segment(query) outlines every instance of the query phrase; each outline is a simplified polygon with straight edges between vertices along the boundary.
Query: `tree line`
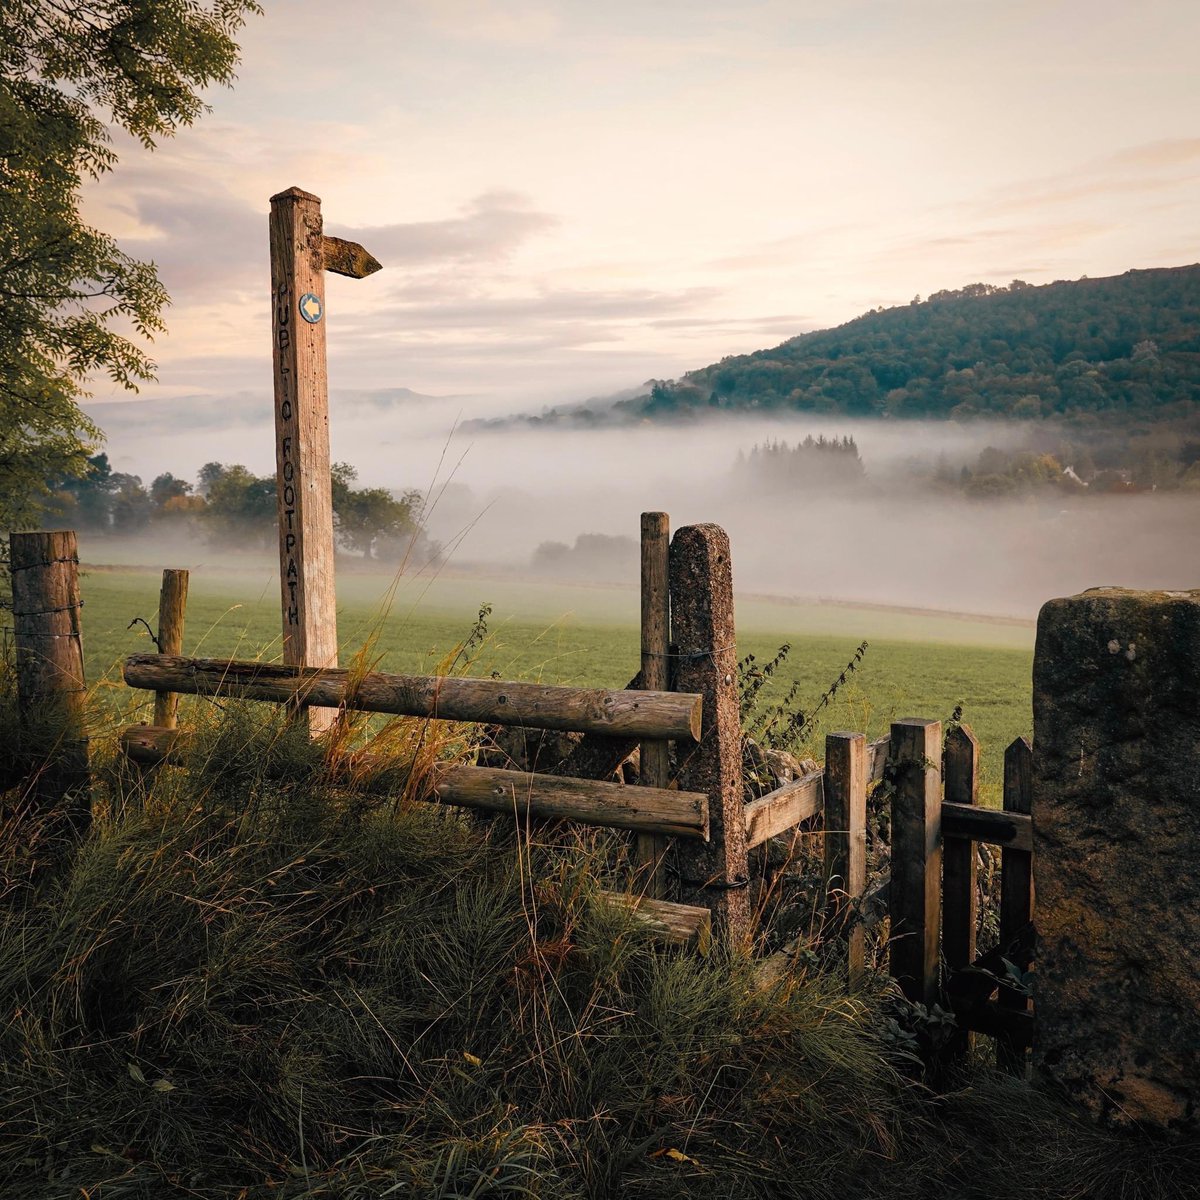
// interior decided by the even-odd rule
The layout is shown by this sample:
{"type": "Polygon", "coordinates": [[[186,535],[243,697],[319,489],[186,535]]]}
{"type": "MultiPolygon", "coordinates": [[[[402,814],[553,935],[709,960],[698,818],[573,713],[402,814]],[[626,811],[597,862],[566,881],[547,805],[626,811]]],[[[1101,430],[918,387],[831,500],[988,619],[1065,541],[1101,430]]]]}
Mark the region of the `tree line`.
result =
{"type": "MultiPolygon", "coordinates": [[[[243,465],[211,462],[202,466],[194,483],[169,473],[159,474],[147,487],[139,476],[112,470],[106,453],[90,456],[82,473],[65,474],[50,483],[45,505],[48,515],[80,530],[136,535],[152,527],[190,526],[218,546],[274,546],[277,527],[276,476],[257,476],[243,465]]],[[[340,546],[365,558],[395,561],[414,551],[425,559],[439,551],[422,530],[423,494],[411,489],[397,495],[382,487],[358,488],[356,468],[347,463],[334,463],[331,472],[335,535],[340,546]]]]}
{"type": "Polygon", "coordinates": [[[1125,416],[1179,419],[1200,416],[1200,266],[1130,272],[1115,278],[1058,282],[1038,288],[1017,280],[1007,287],[975,284],[889,309],[877,309],[835,329],[799,335],[772,349],[727,358],[672,381],[651,381],[648,393],[619,403],[615,409],[626,417],[675,418],[713,411],[754,410],[840,414],[852,417],[1016,418],[1125,416]]]}

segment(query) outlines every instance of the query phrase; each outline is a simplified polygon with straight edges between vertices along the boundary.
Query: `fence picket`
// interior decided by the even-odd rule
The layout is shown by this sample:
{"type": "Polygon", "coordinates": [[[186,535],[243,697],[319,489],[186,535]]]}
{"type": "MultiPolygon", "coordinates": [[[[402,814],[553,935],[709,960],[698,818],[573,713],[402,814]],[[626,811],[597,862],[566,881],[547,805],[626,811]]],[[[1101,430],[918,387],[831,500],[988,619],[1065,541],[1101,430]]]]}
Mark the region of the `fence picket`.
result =
{"type": "MultiPolygon", "coordinates": [[[[1022,972],[1029,971],[1031,952],[1027,939],[1022,936],[1033,917],[1034,895],[1032,852],[1007,846],[1001,853],[1000,948],[1022,972]]],[[[1032,746],[1026,738],[1017,738],[1006,750],[1004,758],[1003,804],[1005,811],[1028,815],[1032,813],[1032,746]]],[[[1026,1048],[1018,1039],[1001,1035],[997,1040],[997,1066],[1013,1074],[1025,1075],[1026,1048]]],[[[1001,1008],[1023,1013],[1028,1011],[1028,997],[1010,990],[1002,990],[998,1000],[1001,1008]]]]}
{"type": "Polygon", "coordinates": [[[892,723],[888,768],[893,786],[890,910],[890,971],[910,1001],[931,1005],[938,999],[941,880],[941,722],[912,718],[892,723]]]}
{"type": "MultiPolygon", "coordinates": [[[[948,973],[969,966],[975,958],[977,917],[978,913],[976,850],[973,839],[949,836],[944,825],[942,884],[942,951],[948,973]]],[[[977,804],[979,747],[977,740],[968,726],[957,725],[946,735],[943,759],[945,802],[969,806],[977,804]]],[[[944,1052],[948,1058],[960,1057],[967,1052],[970,1042],[968,1032],[960,1029],[951,1039],[944,1052]]]]}
{"type": "Polygon", "coordinates": [[[859,733],[839,732],[827,735],[824,783],[824,853],[828,908],[827,916],[847,945],[847,977],[852,989],[860,981],[864,967],[865,933],[857,909],[866,888],[866,822],[867,748],[865,736],[859,733]]]}

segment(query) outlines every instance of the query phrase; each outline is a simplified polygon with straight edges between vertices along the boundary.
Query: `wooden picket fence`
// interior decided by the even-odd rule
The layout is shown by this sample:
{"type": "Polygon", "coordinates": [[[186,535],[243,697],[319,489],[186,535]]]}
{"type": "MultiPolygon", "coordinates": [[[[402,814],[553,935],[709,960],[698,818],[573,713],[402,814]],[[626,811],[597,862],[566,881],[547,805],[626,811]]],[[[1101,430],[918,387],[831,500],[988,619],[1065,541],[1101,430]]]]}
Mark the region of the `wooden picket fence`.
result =
{"type": "MultiPolygon", "coordinates": [[[[431,800],[511,815],[566,819],[635,832],[640,872],[627,893],[608,895],[610,902],[628,905],[667,940],[704,947],[714,924],[735,940],[750,933],[748,853],[773,837],[790,836],[800,826],[823,829],[827,928],[845,941],[850,986],[862,976],[871,909],[887,907],[889,970],[910,1002],[954,1009],[958,1027],[942,1056],[964,1054],[971,1030],[996,1037],[999,1064],[1021,1074],[1034,1029],[1025,978],[1032,962],[1032,748],[1020,738],[1006,750],[1002,812],[977,805],[978,744],[967,726],[954,725],[943,740],[941,722],[910,718],[893,723],[889,736],[869,743],[862,733],[833,733],[826,738],[825,766],[746,805],[742,790],[742,749],[729,544],[725,533],[714,525],[686,526],[669,539],[665,513],[642,516],[642,668],[627,689],[584,689],[510,681],[352,673],[338,669],[184,657],[181,652],[188,573],[165,571],[160,599],[158,654],[129,656],[123,672],[128,685],[155,693],[155,724],[130,726],[121,735],[126,755],[149,772],[180,760],[188,734],[176,726],[179,694],[237,697],[305,708],[340,708],[444,720],[569,731],[583,735],[561,775],[470,766],[447,767],[436,780],[431,800]],[[984,955],[976,955],[979,893],[976,843],[1001,847],[999,943],[984,955]],[[890,806],[890,860],[888,873],[867,892],[867,811],[872,802],[890,806]],[[628,787],[605,778],[637,746],[641,747],[640,786],[628,787]],[[675,745],[676,772],[670,778],[668,748],[675,745]]],[[[15,618],[19,679],[38,696],[82,688],[74,535],[25,533],[12,537],[13,569],[23,573],[15,618]]]]}

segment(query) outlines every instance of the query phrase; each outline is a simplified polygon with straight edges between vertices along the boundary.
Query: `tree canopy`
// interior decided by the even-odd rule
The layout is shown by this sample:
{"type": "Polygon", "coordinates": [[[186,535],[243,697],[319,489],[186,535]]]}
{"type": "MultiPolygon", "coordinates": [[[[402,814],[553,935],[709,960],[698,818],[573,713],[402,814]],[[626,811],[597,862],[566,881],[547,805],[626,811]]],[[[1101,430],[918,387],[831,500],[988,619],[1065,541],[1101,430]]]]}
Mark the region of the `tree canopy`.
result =
{"type": "Polygon", "coordinates": [[[200,92],[212,84],[230,84],[239,53],[234,37],[248,16],[261,10],[255,0],[107,0],[0,0],[0,480],[0,526],[11,528],[35,519],[49,497],[48,479],[88,474],[88,456],[103,435],[77,406],[88,380],[101,375],[130,390],[153,376],[154,365],[140,343],[163,329],[162,311],[169,300],[153,266],[124,255],[112,237],[85,224],[80,212],[81,187],[112,169],[116,159],[109,128],[121,128],[150,148],[207,110],[200,92]]]}

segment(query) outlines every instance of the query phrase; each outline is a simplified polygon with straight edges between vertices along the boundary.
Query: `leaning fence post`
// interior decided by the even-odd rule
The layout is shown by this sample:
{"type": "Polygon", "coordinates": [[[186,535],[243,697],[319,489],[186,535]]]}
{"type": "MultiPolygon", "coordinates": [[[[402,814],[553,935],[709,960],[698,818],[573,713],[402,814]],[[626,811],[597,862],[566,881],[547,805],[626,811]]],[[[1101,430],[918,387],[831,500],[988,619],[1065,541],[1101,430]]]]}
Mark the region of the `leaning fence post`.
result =
{"type": "MultiPolygon", "coordinates": [[[[669,691],[669,516],[661,512],[641,513],[641,687],[647,690],[669,691]]],[[[643,887],[650,896],[661,899],[665,890],[663,862],[667,849],[667,838],[645,833],[637,838],[637,864],[645,874],[643,887]]],[[[639,779],[642,785],[665,789],[669,781],[669,742],[660,740],[646,741],[641,743],[639,779]]]]}
{"type": "Polygon", "coordinates": [[[729,540],[724,530],[710,523],[683,527],[676,532],[670,545],[670,608],[676,668],[674,686],[677,691],[703,694],[702,741],[689,749],[680,744],[679,789],[707,793],[710,806],[711,838],[710,843],[679,842],[677,854],[682,902],[710,907],[733,942],[741,942],[750,934],[746,832],[742,786],[741,739],[732,580],[729,540]]]}
{"type": "Polygon", "coordinates": [[[938,989],[941,859],[941,790],[940,786],[941,722],[912,718],[892,723],[888,768],[893,781],[890,910],[890,971],[909,1001],[931,1005],[937,1000],[938,989]]]}
{"type": "MultiPolygon", "coordinates": [[[[1003,954],[1023,972],[1028,971],[1031,962],[1032,938],[1026,930],[1033,918],[1034,893],[1032,853],[1004,847],[1001,852],[1001,890],[999,944],[1003,954]]],[[[1026,738],[1020,737],[1005,750],[1004,763],[1003,806],[1005,811],[1027,814],[1032,812],[1032,746],[1026,738]]],[[[997,1037],[997,1066],[1011,1073],[1024,1076],[1026,1053],[1024,1045],[1009,1036],[997,1037]]],[[[1001,1007],[1022,1012],[1028,1011],[1028,997],[1009,989],[1000,989],[999,1002],[1001,1007]]]]}
{"type": "Polygon", "coordinates": [[[852,988],[861,978],[864,966],[864,928],[857,907],[866,889],[866,739],[862,733],[838,732],[826,736],[824,779],[824,857],[829,919],[833,927],[846,942],[848,979],[852,988]]]}
{"type": "Polygon", "coordinates": [[[47,761],[38,764],[30,796],[41,809],[62,808],[64,816],[76,834],[84,832],[90,821],[90,788],[85,710],[86,685],[82,650],[77,540],[74,531],[11,533],[10,552],[17,679],[21,718],[29,727],[48,719],[61,724],[61,732],[47,761]]]}
{"type": "MultiPolygon", "coordinates": [[[[969,967],[975,959],[977,917],[978,912],[976,850],[973,839],[951,837],[944,840],[942,875],[942,949],[948,974],[969,967]]],[[[966,725],[956,725],[946,736],[943,757],[945,800],[950,803],[972,805],[977,804],[979,745],[973,733],[966,725]]],[[[970,1042],[968,1031],[959,1029],[946,1048],[946,1057],[961,1057],[967,1052],[970,1042]]]]}

